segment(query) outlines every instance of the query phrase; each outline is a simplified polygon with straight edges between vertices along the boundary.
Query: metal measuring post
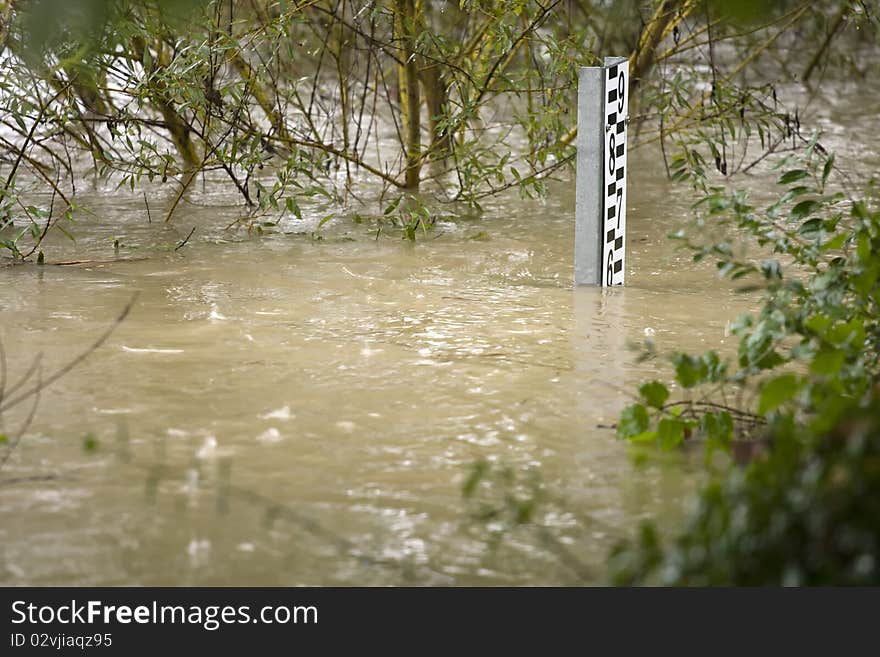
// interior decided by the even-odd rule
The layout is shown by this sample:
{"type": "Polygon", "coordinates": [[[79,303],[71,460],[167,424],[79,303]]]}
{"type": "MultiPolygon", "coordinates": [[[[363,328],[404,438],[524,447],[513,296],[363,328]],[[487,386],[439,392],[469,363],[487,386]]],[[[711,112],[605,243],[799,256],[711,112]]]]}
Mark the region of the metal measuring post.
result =
{"type": "Polygon", "coordinates": [[[626,190],[626,128],[628,121],[628,59],[619,57],[605,58],[603,67],[583,67],[579,69],[576,181],[575,280],[575,285],[623,285],[625,268],[626,190]]]}

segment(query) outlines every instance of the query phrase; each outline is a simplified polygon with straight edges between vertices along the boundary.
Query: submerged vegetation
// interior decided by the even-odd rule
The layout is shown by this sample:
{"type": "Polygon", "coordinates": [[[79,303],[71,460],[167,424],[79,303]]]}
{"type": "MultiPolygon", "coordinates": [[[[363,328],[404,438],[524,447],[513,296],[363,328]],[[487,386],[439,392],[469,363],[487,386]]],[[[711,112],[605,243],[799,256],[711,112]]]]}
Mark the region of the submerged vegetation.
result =
{"type": "Polygon", "coordinates": [[[578,65],[596,62],[599,50],[631,50],[639,34],[632,29],[605,36],[601,27],[619,11],[588,3],[466,2],[299,2],[215,0],[208,2],[112,2],[60,3],[62,21],[42,21],[59,9],[59,3],[39,0],[2,4],[3,65],[0,86],[6,128],[2,145],[10,160],[2,197],[2,218],[26,229],[3,242],[15,257],[30,258],[47,230],[70,230],[78,184],[85,169],[101,180],[135,189],[150,183],[165,183],[175,188],[161,215],[169,222],[197,176],[209,176],[239,194],[244,224],[259,217],[302,217],[303,207],[314,201],[332,213],[346,211],[362,197],[364,183],[380,186],[367,201],[381,201],[374,218],[411,223],[412,216],[387,210],[402,197],[412,200],[420,189],[434,202],[462,201],[477,207],[481,198],[518,185],[531,195],[544,193],[543,180],[572,159],[570,102],[578,65]],[[39,205],[26,201],[28,180],[52,190],[54,203],[39,205]]]}
{"type": "Polygon", "coordinates": [[[732,4],[692,0],[500,2],[311,2],[215,0],[147,0],[68,2],[28,0],[0,2],[0,108],[4,114],[0,143],[4,156],[0,210],[4,250],[17,259],[37,258],[43,238],[51,231],[74,233],[74,221],[86,211],[77,206],[77,191],[88,185],[122,186],[160,196],[162,207],[146,215],[171,222],[197,180],[211,180],[240,196],[240,225],[258,227],[317,213],[325,221],[338,215],[396,225],[412,240],[439,203],[479,207],[482,199],[516,187],[529,196],[546,194],[546,180],[572,165],[575,133],[574,96],[578,66],[597,64],[606,53],[631,53],[632,84],[641,102],[635,116],[642,144],[696,139],[711,144],[717,168],[731,175],[786,141],[781,129],[795,121],[796,112],[779,104],[771,84],[749,84],[746,74],[773,46],[829,34],[803,76],[815,76],[833,52],[833,40],[844,25],[848,34],[876,19],[863,3],[772,2],[745,28],[722,13],[732,4]],[[741,157],[731,150],[735,141],[742,148],[741,157]]]}

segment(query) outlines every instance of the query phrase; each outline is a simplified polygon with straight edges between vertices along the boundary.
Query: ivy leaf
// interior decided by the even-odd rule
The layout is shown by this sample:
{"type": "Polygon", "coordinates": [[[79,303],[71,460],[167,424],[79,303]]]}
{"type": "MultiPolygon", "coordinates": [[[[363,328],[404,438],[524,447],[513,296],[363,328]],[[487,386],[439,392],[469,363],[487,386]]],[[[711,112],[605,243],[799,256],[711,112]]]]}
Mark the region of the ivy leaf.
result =
{"type": "Polygon", "coordinates": [[[655,408],[660,409],[670,396],[669,391],[665,385],[657,381],[653,381],[642,385],[639,389],[639,394],[645,401],[647,405],[655,408]]]}
{"type": "Polygon", "coordinates": [[[758,411],[762,415],[774,410],[784,403],[794,398],[799,391],[802,384],[794,374],[783,374],[767,381],[762,387],[759,400],[758,411]]]}

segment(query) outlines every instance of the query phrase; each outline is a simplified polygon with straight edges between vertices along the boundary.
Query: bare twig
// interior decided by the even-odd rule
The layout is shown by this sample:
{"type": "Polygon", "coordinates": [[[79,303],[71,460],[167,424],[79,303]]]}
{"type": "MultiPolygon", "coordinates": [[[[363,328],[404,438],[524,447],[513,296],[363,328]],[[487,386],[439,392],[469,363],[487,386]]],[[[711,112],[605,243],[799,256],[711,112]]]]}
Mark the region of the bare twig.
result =
{"type": "Polygon", "coordinates": [[[192,236],[196,230],[196,226],[194,226],[189,233],[186,238],[177,245],[174,250],[175,252],[182,248],[189,240],[192,236]]]}
{"type": "Polygon", "coordinates": [[[113,323],[96,339],[92,345],[75,357],[68,363],[53,373],[44,380],[40,380],[36,385],[13,397],[6,399],[0,406],[0,413],[4,412],[21,402],[39,393],[68,373],[104,344],[117,327],[123,322],[130,312],[139,296],[139,292],[136,292],[113,323]]]}
{"type": "Polygon", "coordinates": [[[40,393],[42,389],[42,378],[38,373],[37,384],[33,398],[34,400],[28,415],[8,446],[0,460],[0,471],[4,468],[14,451],[20,443],[22,438],[34,419],[40,399],[40,393]]]}

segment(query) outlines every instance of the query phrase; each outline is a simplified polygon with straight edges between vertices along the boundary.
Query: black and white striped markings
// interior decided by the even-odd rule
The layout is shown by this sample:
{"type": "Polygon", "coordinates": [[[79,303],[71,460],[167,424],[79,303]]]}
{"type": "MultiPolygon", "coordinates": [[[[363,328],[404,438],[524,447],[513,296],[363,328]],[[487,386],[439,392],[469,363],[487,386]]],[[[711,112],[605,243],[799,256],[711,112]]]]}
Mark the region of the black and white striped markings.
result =
{"type": "Polygon", "coordinates": [[[626,197],[626,126],[628,114],[628,61],[623,60],[606,68],[604,108],[605,141],[603,174],[605,183],[603,187],[604,198],[604,213],[602,286],[624,284],[625,260],[626,197]]]}

